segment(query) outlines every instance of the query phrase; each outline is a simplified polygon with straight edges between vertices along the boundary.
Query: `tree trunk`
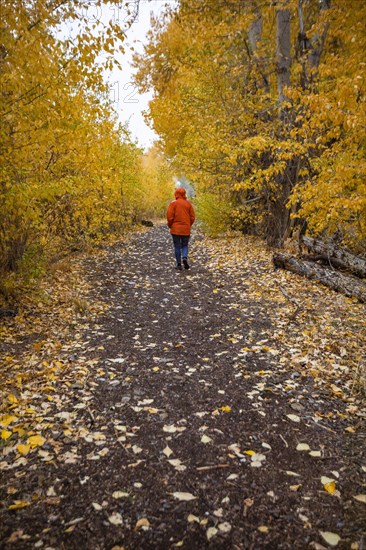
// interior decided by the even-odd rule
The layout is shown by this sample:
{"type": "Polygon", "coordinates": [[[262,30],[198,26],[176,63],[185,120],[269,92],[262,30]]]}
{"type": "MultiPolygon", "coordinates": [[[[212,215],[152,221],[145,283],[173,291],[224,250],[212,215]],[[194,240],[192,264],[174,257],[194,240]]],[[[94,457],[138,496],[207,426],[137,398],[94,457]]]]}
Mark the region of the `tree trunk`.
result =
{"type": "Polygon", "coordinates": [[[262,78],[262,84],[257,87],[263,87],[266,94],[270,92],[270,87],[268,77],[266,73],[265,63],[264,63],[263,59],[259,58],[257,54],[257,49],[258,43],[261,39],[262,33],[262,18],[261,13],[257,5],[255,9],[256,18],[251,25],[248,32],[248,43],[249,41],[248,53],[255,64],[262,78]]]}
{"type": "Polygon", "coordinates": [[[279,9],[276,13],[276,50],[277,64],[278,86],[278,93],[280,106],[286,99],[284,88],[290,85],[291,51],[290,28],[290,23],[291,15],[289,9],[279,9]]]}
{"type": "MultiPolygon", "coordinates": [[[[285,88],[290,86],[291,81],[290,77],[291,59],[290,24],[291,17],[290,10],[286,8],[287,0],[283,6],[276,11],[276,48],[277,70],[278,99],[279,109],[280,129],[277,136],[279,140],[284,139],[283,136],[287,134],[292,124],[290,111],[284,104],[286,99],[285,88]]],[[[292,162],[290,161],[283,172],[276,177],[276,191],[269,190],[268,199],[268,214],[266,232],[266,237],[267,243],[271,246],[282,246],[289,222],[289,212],[286,205],[292,186],[292,162]]]]}
{"type": "Polygon", "coordinates": [[[248,32],[248,40],[250,45],[251,53],[254,54],[257,48],[258,41],[260,40],[262,32],[262,20],[260,14],[258,14],[258,18],[253,21],[248,32]]]}
{"type": "MultiPolygon", "coordinates": [[[[311,48],[309,54],[309,64],[311,69],[316,72],[319,66],[320,60],[324,47],[329,25],[328,21],[325,25],[321,34],[314,37],[311,42],[311,48]]],[[[321,11],[328,10],[330,7],[330,0],[320,0],[320,7],[321,11]]],[[[313,79],[313,74],[310,78],[313,79]]]]}
{"type": "Polygon", "coordinates": [[[350,270],[357,275],[362,277],[366,277],[366,259],[352,254],[344,249],[338,248],[334,243],[325,243],[319,240],[304,236],[301,240],[304,245],[310,250],[320,255],[324,259],[328,261],[331,266],[334,261],[334,266],[350,270]]]}
{"type": "Polygon", "coordinates": [[[314,263],[298,259],[294,257],[284,254],[276,253],[273,257],[273,263],[276,268],[282,268],[303,276],[311,280],[317,281],[328,287],[349,297],[355,297],[361,302],[366,302],[366,285],[350,275],[344,275],[314,263]]]}

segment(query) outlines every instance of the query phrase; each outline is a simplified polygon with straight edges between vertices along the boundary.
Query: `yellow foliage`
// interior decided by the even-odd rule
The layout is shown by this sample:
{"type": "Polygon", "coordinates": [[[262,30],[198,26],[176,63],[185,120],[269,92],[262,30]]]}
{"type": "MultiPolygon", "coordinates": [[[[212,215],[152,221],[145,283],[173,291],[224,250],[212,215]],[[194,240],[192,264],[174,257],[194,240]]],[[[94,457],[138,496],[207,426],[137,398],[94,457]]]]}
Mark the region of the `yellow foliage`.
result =
{"type": "Polygon", "coordinates": [[[363,29],[366,12],[366,3],[349,6],[342,0],[332,0],[330,9],[324,9],[317,0],[302,3],[305,45],[299,41],[299,1],[285,2],[291,13],[291,84],[286,90],[286,100],[279,106],[276,57],[276,13],[281,3],[231,3],[193,0],[183,3],[167,17],[156,21],[144,54],[136,57],[136,82],[143,91],[154,87],[154,98],[150,103],[149,117],[156,131],[160,134],[165,153],[173,159],[175,167],[194,184],[204,223],[210,229],[234,226],[247,231],[255,230],[268,237],[276,231],[281,239],[299,216],[306,221],[312,233],[331,234],[340,229],[346,243],[361,251],[366,248],[366,171],[364,126],[366,65],[363,58],[366,47],[366,36],[363,29]],[[224,198],[225,204],[221,218],[212,206],[224,198]],[[320,59],[312,61],[320,51],[320,59]]]}
{"type": "MultiPolygon", "coordinates": [[[[146,211],[160,212],[165,199],[169,172],[161,157],[151,169],[153,173],[147,178],[143,151],[133,143],[126,128],[118,126],[116,116],[110,103],[108,86],[104,84],[100,52],[106,52],[104,68],[114,63],[114,50],[124,38],[122,29],[111,20],[107,26],[100,22],[92,33],[88,25],[87,5],[83,11],[78,2],[61,2],[56,11],[51,3],[2,0],[1,13],[3,22],[0,51],[0,74],[2,85],[0,96],[0,161],[2,168],[0,179],[0,278],[3,282],[2,292],[10,294],[13,283],[11,272],[20,271],[21,275],[33,278],[42,273],[49,260],[103,238],[110,232],[124,231],[146,211]],[[77,20],[81,30],[72,40],[61,38],[60,26],[71,20],[77,20]],[[145,206],[148,189],[147,181],[155,180],[153,193],[145,206]]],[[[118,0],[112,0],[109,4],[118,4],[118,0]]]]}

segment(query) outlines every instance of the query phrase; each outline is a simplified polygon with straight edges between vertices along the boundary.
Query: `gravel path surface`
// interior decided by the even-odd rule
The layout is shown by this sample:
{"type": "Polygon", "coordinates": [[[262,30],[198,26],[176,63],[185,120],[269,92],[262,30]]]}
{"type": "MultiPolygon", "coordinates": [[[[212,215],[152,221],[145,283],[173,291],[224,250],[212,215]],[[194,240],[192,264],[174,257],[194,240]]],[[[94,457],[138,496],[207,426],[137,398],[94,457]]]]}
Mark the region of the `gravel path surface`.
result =
{"type": "Polygon", "coordinates": [[[171,548],[237,550],[326,548],[365,549],[365,504],[353,496],[365,493],[365,461],[363,440],[348,432],[347,402],[314,386],[314,378],[301,367],[288,366],[276,333],[279,329],[268,301],[247,292],[249,280],[268,267],[265,260],[220,272],[214,255],[198,235],[191,243],[192,269],[176,273],[171,241],[165,227],[155,227],[150,231],[133,235],[125,251],[119,244],[108,247],[103,258],[91,257],[83,262],[92,289],[88,299],[101,300],[110,307],[96,322],[82,322],[73,344],[66,352],[75,374],[87,365],[87,376],[72,380],[72,368],[66,372],[64,392],[54,399],[44,417],[50,424],[43,457],[37,456],[4,471],[1,547],[8,548],[165,550],[171,548]],[[32,505],[9,510],[12,501],[26,496],[32,505]]]}

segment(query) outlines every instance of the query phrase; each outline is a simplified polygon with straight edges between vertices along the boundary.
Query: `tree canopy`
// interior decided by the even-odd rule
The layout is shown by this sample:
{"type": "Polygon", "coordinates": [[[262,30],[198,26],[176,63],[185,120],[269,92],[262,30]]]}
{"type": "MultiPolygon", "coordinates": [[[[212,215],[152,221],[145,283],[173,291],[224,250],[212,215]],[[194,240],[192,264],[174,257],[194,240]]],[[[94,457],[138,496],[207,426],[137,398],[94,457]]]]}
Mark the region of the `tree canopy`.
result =
{"type": "Polygon", "coordinates": [[[136,81],[143,91],[152,88],[156,91],[148,115],[161,139],[162,148],[174,162],[177,169],[195,183],[207,221],[213,228],[231,226],[264,235],[270,244],[281,244],[297,223],[313,234],[331,236],[337,231],[346,244],[361,252],[365,250],[366,225],[365,150],[364,130],[365,112],[365,37],[363,22],[366,15],[366,5],[362,2],[345,3],[341,0],[284,0],[268,3],[261,0],[218,2],[210,0],[182,0],[178,8],[167,13],[164,19],[155,20],[144,55],[136,56],[136,81]]]}
{"type": "MultiPolygon", "coordinates": [[[[2,168],[0,186],[0,274],[3,280],[6,274],[21,269],[24,263],[31,273],[39,269],[40,259],[57,255],[63,250],[79,248],[88,241],[97,239],[112,230],[125,227],[148,211],[155,211],[168,200],[173,184],[168,167],[161,155],[152,152],[146,161],[142,150],[132,140],[126,127],[118,123],[103,72],[116,63],[116,52],[123,49],[126,28],[133,22],[134,13],[127,14],[124,23],[115,18],[106,23],[99,21],[88,12],[88,2],[77,0],[40,1],[4,0],[1,5],[0,52],[0,73],[2,84],[0,95],[0,160],[2,168]],[[155,186],[151,198],[146,202],[150,184],[155,186]],[[69,34],[65,30],[69,24],[73,30],[69,34]],[[157,178],[160,184],[158,194],[155,183],[157,178]],[[145,164],[150,162],[148,175],[145,164]]],[[[111,2],[94,1],[94,9],[106,4],[117,7],[120,3],[115,0],[111,2]]]]}

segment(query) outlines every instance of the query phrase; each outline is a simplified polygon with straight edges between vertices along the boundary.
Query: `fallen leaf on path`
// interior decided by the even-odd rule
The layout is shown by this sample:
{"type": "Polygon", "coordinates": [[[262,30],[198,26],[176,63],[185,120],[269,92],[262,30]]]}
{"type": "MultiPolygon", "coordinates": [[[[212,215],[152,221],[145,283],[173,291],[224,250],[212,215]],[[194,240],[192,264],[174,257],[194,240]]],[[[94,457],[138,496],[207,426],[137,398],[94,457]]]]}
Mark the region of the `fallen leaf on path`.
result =
{"type": "Polygon", "coordinates": [[[308,444],[306,443],[299,443],[296,448],[297,451],[309,451],[311,450],[308,444]]]}
{"type": "Polygon", "coordinates": [[[213,527],[209,527],[206,532],[206,536],[208,540],[209,540],[215,536],[217,534],[218,530],[217,528],[213,527]]]}
{"type": "Polygon", "coordinates": [[[148,530],[150,526],[150,523],[148,519],[146,518],[140,518],[137,522],[135,526],[134,530],[137,531],[142,528],[144,530],[148,530]]]}
{"type": "Polygon", "coordinates": [[[366,494],[357,494],[359,495],[354,495],[353,497],[356,501],[361,502],[366,504],[366,494]]]}
{"type": "Polygon", "coordinates": [[[0,417],[0,425],[4,427],[6,427],[13,422],[17,420],[17,417],[13,415],[5,414],[0,417]]]}
{"type": "Polygon", "coordinates": [[[125,498],[129,497],[130,496],[128,492],[118,491],[116,491],[112,493],[112,497],[116,499],[125,498]]]}
{"type": "Polygon", "coordinates": [[[6,440],[11,437],[12,433],[11,431],[4,429],[3,429],[1,433],[1,438],[2,440],[6,440]]]}
{"type": "Polygon", "coordinates": [[[315,457],[321,457],[321,451],[310,451],[309,454],[310,456],[315,457]]]}
{"type": "Polygon", "coordinates": [[[327,484],[331,483],[335,481],[333,478],[330,478],[326,476],[321,476],[321,482],[323,486],[327,484]]]}
{"type": "Polygon", "coordinates": [[[9,510],[14,510],[21,509],[30,505],[31,504],[29,501],[21,500],[15,500],[13,504],[8,507],[9,510]]]}
{"type": "Polygon", "coordinates": [[[170,446],[166,446],[162,452],[165,453],[163,454],[169,458],[173,453],[173,451],[168,447],[170,446]]]}
{"type": "Polygon", "coordinates": [[[300,422],[300,417],[298,415],[290,414],[285,415],[292,421],[298,423],[300,422]]]}
{"type": "Polygon", "coordinates": [[[227,533],[231,531],[232,527],[230,523],[228,522],[224,522],[219,524],[218,525],[218,530],[223,533],[227,533]]]}
{"type": "Polygon", "coordinates": [[[14,405],[18,403],[18,400],[14,394],[9,394],[7,397],[8,402],[13,405],[14,405]]]}
{"type": "Polygon", "coordinates": [[[254,462],[261,462],[266,460],[266,456],[262,454],[258,453],[254,453],[251,457],[251,460],[254,462]]]}
{"type": "Polygon", "coordinates": [[[262,533],[268,533],[269,529],[268,526],[262,525],[258,527],[257,530],[262,533]]]}
{"type": "Polygon", "coordinates": [[[179,459],[169,459],[168,462],[173,466],[174,466],[177,471],[182,471],[186,470],[186,466],[182,464],[181,460],[179,459]]]}
{"type": "Polygon", "coordinates": [[[340,540],[340,536],[338,534],[331,532],[325,531],[327,532],[320,531],[320,533],[323,538],[328,544],[332,546],[336,546],[340,540]]]}
{"type": "Polygon", "coordinates": [[[331,481],[331,482],[324,484],[324,488],[328,493],[333,494],[336,490],[336,485],[334,481],[331,481]]]}
{"type": "Polygon", "coordinates": [[[45,442],[45,439],[40,435],[33,435],[35,436],[30,436],[28,439],[28,443],[30,444],[32,448],[34,448],[38,446],[42,446],[45,442]]]}
{"type": "Polygon", "coordinates": [[[115,512],[110,516],[108,518],[109,522],[114,525],[122,525],[123,522],[121,514],[117,512],[115,512]]]}
{"type": "Polygon", "coordinates": [[[173,425],[164,425],[163,427],[163,431],[167,433],[172,433],[181,432],[187,429],[184,427],[177,427],[173,425]]]}
{"type": "Polygon", "coordinates": [[[171,493],[173,497],[177,499],[178,500],[184,501],[188,501],[196,499],[197,497],[187,492],[173,492],[175,493],[171,493]]]}

